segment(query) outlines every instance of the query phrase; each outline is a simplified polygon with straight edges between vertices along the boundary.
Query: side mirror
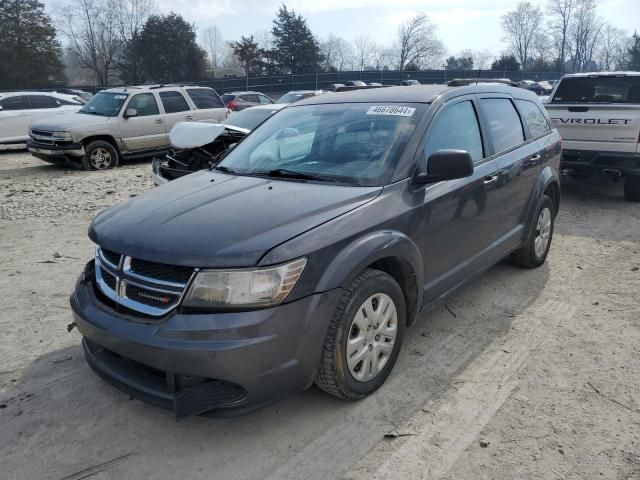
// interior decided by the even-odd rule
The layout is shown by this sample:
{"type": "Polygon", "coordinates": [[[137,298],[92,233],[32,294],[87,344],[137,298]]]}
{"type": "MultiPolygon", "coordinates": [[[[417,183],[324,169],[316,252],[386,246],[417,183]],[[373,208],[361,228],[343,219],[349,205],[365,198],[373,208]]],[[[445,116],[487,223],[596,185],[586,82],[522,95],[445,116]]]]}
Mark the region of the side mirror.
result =
{"type": "Polygon", "coordinates": [[[288,127],[290,128],[285,128],[280,131],[276,137],[277,140],[281,140],[298,136],[300,133],[298,129],[288,127]]]}
{"type": "Polygon", "coordinates": [[[132,108],[129,108],[125,111],[124,118],[134,117],[138,115],[138,113],[136,109],[132,108]]]}
{"type": "Polygon", "coordinates": [[[229,152],[233,150],[233,149],[237,147],[238,143],[232,143],[234,144],[230,144],[227,150],[227,152],[229,152]]]}
{"type": "Polygon", "coordinates": [[[469,152],[462,150],[457,150],[443,149],[435,152],[427,159],[427,173],[417,173],[414,178],[415,183],[422,184],[426,184],[468,177],[472,175],[474,170],[473,161],[469,152]]]}

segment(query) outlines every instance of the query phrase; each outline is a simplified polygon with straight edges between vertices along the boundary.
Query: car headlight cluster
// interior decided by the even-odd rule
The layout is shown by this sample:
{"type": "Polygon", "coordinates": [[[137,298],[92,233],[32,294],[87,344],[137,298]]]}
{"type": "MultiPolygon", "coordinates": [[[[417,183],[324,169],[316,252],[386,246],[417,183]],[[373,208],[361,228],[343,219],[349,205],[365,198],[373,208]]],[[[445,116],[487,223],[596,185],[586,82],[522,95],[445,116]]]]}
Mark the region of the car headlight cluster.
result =
{"type": "Polygon", "coordinates": [[[183,306],[198,308],[254,308],[274,306],[283,302],[291,291],[302,274],[307,262],[305,257],[282,265],[258,269],[202,270],[198,272],[183,302],[183,306]]]}
{"type": "Polygon", "coordinates": [[[70,132],[64,131],[55,131],[52,133],[53,137],[67,141],[72,141],[72,136],[70,132]]]}

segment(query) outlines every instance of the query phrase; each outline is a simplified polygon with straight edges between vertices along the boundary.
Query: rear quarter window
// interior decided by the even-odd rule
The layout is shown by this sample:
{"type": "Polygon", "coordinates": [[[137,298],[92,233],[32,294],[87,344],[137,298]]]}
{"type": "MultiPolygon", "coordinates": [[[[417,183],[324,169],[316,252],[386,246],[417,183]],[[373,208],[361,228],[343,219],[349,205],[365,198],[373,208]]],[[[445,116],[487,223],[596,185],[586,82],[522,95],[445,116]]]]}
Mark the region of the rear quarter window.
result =
{"type": "Polygon", "coordinates": [[[537,138],[545,135],[551,131],[551,128],[545,116],[538,106],[533,102],[522,100],[515,100],[522,114],[524,120],[533,138],[537,138]]]}
{"type": "Polygon", "coordinates": [[[160,93],[160,97],[166,114],[182,112],[185,111],[189,111],[190,109],[185,99],[182,94],[176,91],[165,91],[160,93]]]}
{"type": "Polygon", "coordinates": [[[19,110],[28,109],[29,107],[25,96],[13,96],[0,99],[0,104],[5,112],[6,111],[19,110]]]}
{"type": "Polygon", "coordinates": [[[198,109],[224,108],[223,102],[213,90],[202,88],[197,89],[188,89],[186,90],[189,96],[192,100],[198,109]]]}

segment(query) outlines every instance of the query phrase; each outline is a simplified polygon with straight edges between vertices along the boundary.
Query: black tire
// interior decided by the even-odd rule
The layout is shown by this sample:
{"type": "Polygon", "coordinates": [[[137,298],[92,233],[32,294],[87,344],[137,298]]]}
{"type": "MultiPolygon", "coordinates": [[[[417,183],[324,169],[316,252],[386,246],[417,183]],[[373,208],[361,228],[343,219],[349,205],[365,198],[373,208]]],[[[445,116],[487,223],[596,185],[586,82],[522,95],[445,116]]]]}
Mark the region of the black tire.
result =
{"type": "Polygon", "coordinates": [[[116,167],[119,162],[119,158],[117,150],[109,142],[101,140],[96,140],[88,143],[84,146],[85,153],[82,159],[82,167],[86,170],[104,170],[116,167]]]}
{"type": "Polygon", "coordinates": [[[629,176],[625,178],[624,185],[624,198],[629,201],[640,202],[640,176],[629,176]]]}
{"type": "Polygon", "coordinates": [[[556,212],[554,204],[550,197],[544,195],[542,201],[534,218],[532,228],[532,233],[524,246],[512,253],[511,258],[512,262],[520,267],[531,268],[535,268],[541,266],[545,261],[549,251],[552,242],[556,212]],[[536,250],[536,238],[542,233],[538,227],[541,216],[546,209],[550,216],[550,225],[548,231],[548,239],[543,251],[536,250]]]}
{"type": "MultiPolygon", "coordinates": [[[[345,400],[357,400],[373,392],[382,385],[390,373],[397,359],[403,341],[406,324],[406,308],[403,293],[397,282],[389,275],[379,270],[367,269],[353,280],[337,307],[328,329],[324,344],[322,355],[315,382],[319,388],[332,395],[345,400]],[[347,342],[352,331],[352,323],[356,314],[360,311],[366,301],[376,295],[385,295],[391,298],[396,308],[396,337],[393,343],[392,350],[379,372],[368,381],[359,381],[352,374],[347,362],[347,342]]],[[[371,350],[366,344],[369,340],[364,339],[364,348],[371,350]]],[[[383,354],[379,353],[376,358],[380,359],[383,354]]]]}

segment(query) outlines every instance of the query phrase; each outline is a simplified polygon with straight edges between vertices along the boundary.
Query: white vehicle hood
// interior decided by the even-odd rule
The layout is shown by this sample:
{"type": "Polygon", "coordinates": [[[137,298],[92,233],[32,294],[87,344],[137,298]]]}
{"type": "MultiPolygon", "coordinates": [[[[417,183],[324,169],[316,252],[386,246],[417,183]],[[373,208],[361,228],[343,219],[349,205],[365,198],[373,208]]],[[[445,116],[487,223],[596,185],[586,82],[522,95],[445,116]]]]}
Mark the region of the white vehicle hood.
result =
{"type": "Polygon", "coordinates": [[[68,114],[60,115],[55,115],[36,121],[31,124],[31,128],[49,131],[64,131],[77,126],[85,126],[99,124],[109,121],[109,117],[94,115],[84,114],[77,112],[69,112],[68,114]]]}
{"type": "Polygon", "coordinates": [[[209,123],[177,122],[170,132],[170,144],[176,148],[185,149],[195,148],[206,145],[212,142],[227,129],[248,134],[249,130],[242,128],[229,125],[213,124],[209,123]]]}

